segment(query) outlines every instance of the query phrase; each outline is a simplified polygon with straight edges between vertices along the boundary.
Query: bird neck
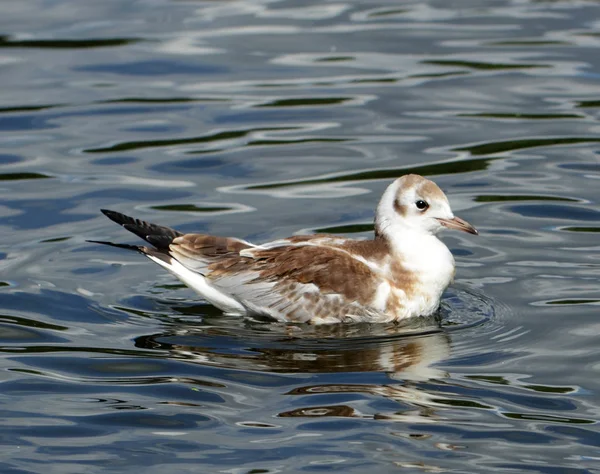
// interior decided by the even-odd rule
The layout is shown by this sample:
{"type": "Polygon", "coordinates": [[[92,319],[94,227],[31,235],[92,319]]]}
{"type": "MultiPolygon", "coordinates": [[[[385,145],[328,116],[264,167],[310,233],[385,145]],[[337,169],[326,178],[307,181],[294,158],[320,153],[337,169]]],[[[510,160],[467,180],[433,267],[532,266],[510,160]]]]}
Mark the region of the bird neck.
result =
{"type": "Polygon", "coordinates": [[[425,283],[445,288],[451,281],[454,275],[455,264],[453,256],[445,244],[434,235],[423,231],[407,227],[397,228],[391,226],[386,229],[384,234],[375,238],[386,238],[393,258],[400,262],[405,269],[417,275],[419,280],[425,283]]]}

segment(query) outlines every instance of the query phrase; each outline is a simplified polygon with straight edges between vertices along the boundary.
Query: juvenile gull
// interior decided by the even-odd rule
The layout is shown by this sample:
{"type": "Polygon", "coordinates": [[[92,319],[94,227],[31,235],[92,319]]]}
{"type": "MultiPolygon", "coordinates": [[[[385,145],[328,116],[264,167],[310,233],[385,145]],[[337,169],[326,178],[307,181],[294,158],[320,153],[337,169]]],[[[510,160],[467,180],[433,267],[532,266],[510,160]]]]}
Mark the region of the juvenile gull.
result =
{"type": "Polygon", "coordinates": [[[435,312],[439,305],[442,293],[452,281],[455,273],[454,259],[448,248],[435,235],[444,228],[451,228],[474,234],[479,233],[473,226],[453,214],[446,196],[435,183],[419,175],[409,174],[396,179],[385,191],[376,209],[374,238],[370,240],[359,240],[324,234],[295,236],[258,245],[235,238],[198,234],[184,234],[169,228],[149,223],[109,210],[101,210],[107,217],[148,242],[152,247],[91,241],[138,251],[168,270],[218,308],[229,314],[266,316],[281,321],[318,324],[348,322],[390,322],[416,316],[428,316],[435,312]]]}

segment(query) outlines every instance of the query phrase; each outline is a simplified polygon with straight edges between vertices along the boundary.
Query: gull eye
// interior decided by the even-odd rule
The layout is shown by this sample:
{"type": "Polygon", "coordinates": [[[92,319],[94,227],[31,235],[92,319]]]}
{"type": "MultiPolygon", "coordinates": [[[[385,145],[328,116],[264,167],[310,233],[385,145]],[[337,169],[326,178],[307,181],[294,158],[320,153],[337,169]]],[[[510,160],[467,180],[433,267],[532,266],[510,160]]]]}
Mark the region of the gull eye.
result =
{"type": "Polygon", "coordinates": [[[426,201],[422,200],[419,200],[415,202],[416,207],[421,211],[425,211],[429,206],[429,205],[426,201]]]}

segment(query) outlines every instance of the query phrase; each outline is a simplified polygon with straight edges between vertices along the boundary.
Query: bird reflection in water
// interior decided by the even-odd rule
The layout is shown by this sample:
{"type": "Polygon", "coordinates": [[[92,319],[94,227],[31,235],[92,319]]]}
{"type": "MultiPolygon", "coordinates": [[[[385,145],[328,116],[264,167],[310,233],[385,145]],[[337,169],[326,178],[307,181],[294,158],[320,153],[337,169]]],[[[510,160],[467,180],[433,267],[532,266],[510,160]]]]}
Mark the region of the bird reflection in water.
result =
{"type": "Polygon", "coordinates": [[[178,324],[171,320],[164,332],[136,338],[136,346],[140,348],[167,351],[170,357],[204,365],[240,370],[288,374],[293,373],[356,373],[361,372],[386,373],[389,383],[380,384],[362,383],[334,383],[299,385],[286,393],[287,396],[304,396],[328,393],[369,395],[393,400],[399,404],[401,409],[391,413],[366,414],[349,405],[307,406],[279,413],[279,417],[353,417],[415,421],[415,416],[421,422],[435,421],[435,409],[445,407],[435,402],[435,396],[424,390],[422,382],[448,376],[443,370],[436,368],[435,364],[448,358],[450,354],[450,335],[439,326],[439,319],[431,318],[411,322],[408,326],[369,324],[318,326],[292,326],[274,323],[266,324],[221,315],[213,318],[209,317],[196,327],[188,320],[178,324]]]}

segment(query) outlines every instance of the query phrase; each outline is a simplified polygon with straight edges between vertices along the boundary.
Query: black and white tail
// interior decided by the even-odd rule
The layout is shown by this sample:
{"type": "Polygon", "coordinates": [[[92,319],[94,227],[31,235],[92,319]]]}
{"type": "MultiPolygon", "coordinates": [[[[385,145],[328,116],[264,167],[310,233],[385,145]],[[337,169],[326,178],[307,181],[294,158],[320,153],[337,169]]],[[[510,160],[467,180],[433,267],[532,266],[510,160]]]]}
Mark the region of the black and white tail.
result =
{"type": "Polygon", "coordinates": [[[100,211],[110,219],[151,244],[154,248],[102,241],[87,240],[92,242],[140,252],[154,262],[171,272],[187,285],[194,289],[213,305],[230,314],[246,314],[244,306],[231,295],[226,293],[210,284],[201,273],[186,267],[171,255],[169,247],[174,239],[183,235],[183,234],[171,228],[150,223],[113,211],[104,209],[100,211]]]}
{"type": "Polygon", "coordinates": [[[106,241],[88,240],[88,242],[96,243],[125,249],[137,251],[155,260],[157,258],[162,261],[166,262],[170,262],[169,246],[175,238],[183,234],[171,228],[150,223],[110,210],[102,209],[101,212],[113,221],[151,244],[154,248],[134,245],[117,243],[106,241]]]}
{"type": "Polygon", "coordinates": [[[102,209],[101,212],[114,222],[120,225],[152,245],[159,250],[167,250],[172,241],[183,234],[171,228],[150,223],[110,210],[102,209]]]}

